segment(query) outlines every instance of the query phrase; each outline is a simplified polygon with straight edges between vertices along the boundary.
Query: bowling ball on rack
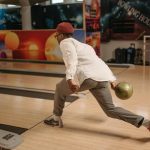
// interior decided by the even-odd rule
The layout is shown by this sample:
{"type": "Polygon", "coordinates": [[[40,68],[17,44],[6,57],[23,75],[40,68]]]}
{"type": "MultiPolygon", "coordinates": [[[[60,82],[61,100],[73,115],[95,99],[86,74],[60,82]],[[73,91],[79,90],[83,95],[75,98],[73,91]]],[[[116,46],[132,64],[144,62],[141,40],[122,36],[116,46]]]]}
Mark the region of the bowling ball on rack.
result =
{"type": "Polygon", "coordinates": [[[122,100],[126,100],[130,98],[133,94],[133,87],[130,83],[126,82],[121,82],[117,84],[114,90],[115,90],[115,93],[118,98],[122,100]]]}

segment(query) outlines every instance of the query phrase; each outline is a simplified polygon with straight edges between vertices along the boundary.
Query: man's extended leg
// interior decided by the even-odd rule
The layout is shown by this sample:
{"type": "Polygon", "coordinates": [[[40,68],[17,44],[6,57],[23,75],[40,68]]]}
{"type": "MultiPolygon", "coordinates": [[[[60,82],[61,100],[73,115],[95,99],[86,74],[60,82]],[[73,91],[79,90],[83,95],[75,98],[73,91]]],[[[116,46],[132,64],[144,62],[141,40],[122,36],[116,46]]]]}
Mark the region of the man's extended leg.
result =
{"type": "Polygon", "coordinates": [[[94,88],[89,90],[91,91],[91,92],[95,97],[99,104],[107,115],[108,116],[112,118],[114,118],[122,120],[131,124],[137,127],[140,127],[142,124],[144,119],[145,118],[139,115],[137,115],[129,111],[124,109],[125,108],[117,107],[113,104],[113,103],[111,94],[109,90],[108,83],[109,82],[99,82],[97,86],[94,88]]]}

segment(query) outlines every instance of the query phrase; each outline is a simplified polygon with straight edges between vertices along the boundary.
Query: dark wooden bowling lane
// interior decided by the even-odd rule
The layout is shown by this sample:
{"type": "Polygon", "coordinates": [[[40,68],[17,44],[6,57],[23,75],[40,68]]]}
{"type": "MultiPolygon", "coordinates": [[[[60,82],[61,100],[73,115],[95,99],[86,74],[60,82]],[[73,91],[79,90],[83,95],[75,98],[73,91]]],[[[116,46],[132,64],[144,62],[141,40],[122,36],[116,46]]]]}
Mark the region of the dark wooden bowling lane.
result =
{"type": "MultiPolygon", "coordinates": [[[[30,88],[42,90],[53,90],[55,89],[55,85],[60,81],[62,77],[54,76],[49,75],[45,76],[40,75],[38,76],[30,74],[27,73],[30,72],[38,72],[37,74],[40,72],[54,73],[58,74],[65,74],[65,67],[64,65],[54,64],[46,64],[36,63],[32,63],[24,62],[26,63],[20,62],[0,62],[0,70],[11,70],[9,73],[0,72],[0,86],[9,86],[23,88],[30,88]],[[16,73],[11,73],[12,70],[18,70],[21,71],[26,70],[27,72],[25,75],[24,73],[18,74],[20,73],[14,74],[16,73]]],[[[115,75],[117,75],[123,72],[129,68],[119,68],[111,67],[111,68],[115,75]]]]}
{"type": "Polygon", "coordinates": [[[37,76],[26,75],[14,74],[9,74],[3,73],[1,74],[0,75],[0,86],[9,86],[21,88],[31,88],[41,90],[54,90],[56,85],[62,78],[53,77],[37,76]]]}
{"type": "Polygon", "coordinates": [[[53,72],[60,73],[64,73],[65,69],[64,65],[52,64],[37,63],[21,62],[0,62],[0,69],[15,70],[26,70],[46,72],[53,72]]]}
{"type": "Polygon", "coordinates": [[[0,94],[0,123],[3,124],[10,125],[18,127],[26,128],[28,129],[32,127],[36,124],[40,122],[50,115],[52,112],[53,101],[48,101],[40,99],[37,99],[19,96],[15,96],[3,94],[0,94]]]}

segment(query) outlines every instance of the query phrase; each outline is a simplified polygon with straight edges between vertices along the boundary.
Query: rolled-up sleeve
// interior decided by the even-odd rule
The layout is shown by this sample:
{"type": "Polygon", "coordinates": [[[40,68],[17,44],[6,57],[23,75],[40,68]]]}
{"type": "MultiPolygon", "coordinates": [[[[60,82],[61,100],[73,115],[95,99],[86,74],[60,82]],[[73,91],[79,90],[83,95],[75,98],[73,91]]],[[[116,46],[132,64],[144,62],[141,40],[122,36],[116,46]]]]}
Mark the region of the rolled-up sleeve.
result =
{"type": "Polygon", "coordinates": [[[74,78],[76,71],[78,62],[76,49],[74,44],[72,42],[68,42],[62,41],[60,44],[60,48],[62,52],[63,58],[66,68],[66,77],[67,81],[69,79],[74,79],[74,78]]]}

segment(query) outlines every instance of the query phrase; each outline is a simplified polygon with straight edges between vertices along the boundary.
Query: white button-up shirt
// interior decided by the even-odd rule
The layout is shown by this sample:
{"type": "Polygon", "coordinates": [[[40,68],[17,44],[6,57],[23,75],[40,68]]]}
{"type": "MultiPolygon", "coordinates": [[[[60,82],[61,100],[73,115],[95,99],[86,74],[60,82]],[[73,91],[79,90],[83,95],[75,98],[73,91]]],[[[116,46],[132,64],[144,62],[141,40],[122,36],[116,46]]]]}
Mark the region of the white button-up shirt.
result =
{"type": "Polygon", "coordinates": [[[111,71],[104,61],[97,56],[94,50],[90,45],[83,43],[80,42],[73,38],[69,38],[62,40],[60,43],[60,49],[62,53],[64,62],[66,67],[66,80],[70,79],[74,79],[76,81],[81,85],[84,80],[90,78],[97,81],[108,81],[112,82],[112,81],[116,80],[116,78],[111,71]]]}

